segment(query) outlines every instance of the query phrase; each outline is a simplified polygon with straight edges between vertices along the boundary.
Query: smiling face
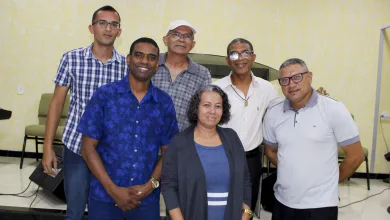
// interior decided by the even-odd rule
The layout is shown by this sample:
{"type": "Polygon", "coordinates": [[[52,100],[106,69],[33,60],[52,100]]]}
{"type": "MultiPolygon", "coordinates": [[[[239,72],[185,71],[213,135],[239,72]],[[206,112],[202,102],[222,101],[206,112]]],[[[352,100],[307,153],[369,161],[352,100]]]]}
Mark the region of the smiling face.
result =
{"type": "Polygon", "coordinates": [[[311,95],[312,89],[311,85],[312,79],[312,72],[308,72],[308,70],[299,64],[294,64],[287,66],[280,70],[280,74],[279,78],[287,77],[291,77],[297,74],[304,73],[302,81],[297,83],[292,80],[290,80],[289,84],[285,86],[281,86],[283,94],[285,95],[288,100],[290,100],[292,106],[294,107],[294,105],[300,107],[304,106],[309,100],[311,95]]]}
{"type": "Polygon", "coordinates": [[[203,92],[201,96],[201,99],[198,108],[198,124],[199,124],[204,127],[209,128],[215,128],[220,121],[223,113],[223,101],[221,95],[216,92],[203,92]]]}
{"type": "Polygon", "coordinates": [[[248,51],[252,52],[250,46],[246,43],[238,42],[233,44],[232,44],[229,49],[229,53],[227,54],[231,54],[233,52],[237,52],[239,55],[237,60],[230,60],[229,55],[226,59],[226,60],[233,74],[240,74],[238,75],[250,74],[252,66],[256,58],[256,54],[252,54],[247,59],[242,56],[243,52],[248,51]]]}
{"type": "Polygon", "coordinates": [[[146,81],[150,80],[153,75],[157,70],[158,66],[158,49],[153,44],[147,43],[138,43],[134,45],[133,53],[128,55],[126,60],[130,70],[130,74],[138,81],[146,81]]]}
{"type": "MultiPolygon", "coordinates": [[[[89,26],[90,33],[94,35],[94,43],[103,46],[113,46],[115,41],[117,37],[119,37],[121,33],[121,29],[119,28],[114,28],[109,24],[105,27],[100,26],[99,23],[94,23],[96,24],[90,25],[89,26]]],[[[99,11],[96,15],[96,17],[93,23],[97,21],[103,21],[120,23],[119,19],[119,15],[116,12],[112,11],[99,11]]]]}
{"type": "Polygon", "coordinates": [[[175,29],[168,32],[166,36],[163,37],[163,41],[166,46],[167,46],[168,50],[168,52],[179,54],[187,55],[192,49],[195,45],[195,42],[193,38],[193,33],[192,31],[189,27],[185,26],[180,26],[175,29]],[[183,36],[192,36],[192,38],[185,37],[183,36]]]}

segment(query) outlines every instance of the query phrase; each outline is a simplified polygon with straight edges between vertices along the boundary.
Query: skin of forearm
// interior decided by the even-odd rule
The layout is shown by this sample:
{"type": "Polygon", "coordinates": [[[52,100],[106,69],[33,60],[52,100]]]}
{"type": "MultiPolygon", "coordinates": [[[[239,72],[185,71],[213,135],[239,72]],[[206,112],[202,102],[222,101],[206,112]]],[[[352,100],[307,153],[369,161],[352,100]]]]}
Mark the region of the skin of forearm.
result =
{"type": "Polygon", "coordinates": [[[46,143],[52,143],[56,132],[56,129],[58,126],[60,118],[64,104],[64,102],[52,101],[50,104],[50,105],[47,117],[45,132],[45,136],[44,138],[46,143]]]}
{"type": "Polygon", "coordinates": [[[277,157],[277,152],[269,152],[267,155],[267,156],[273,165],[277,167],[278,160],[277,157]]]}
{"type": "Polygon", "coordinates": [[[169,214],[172,220],[184,220],[184,218],[180,209],[181,208],[176,208],[171,210],[170,209],[169,214]]]}
{"type": "Polygon", "coordinates": [[[350,158],[346,157],[339,167],[339,182],[341,182],[350,177],[357,169],[361,164],[363,161],[361,160],[357,157],[350,158]]]}
{"type": "Polygon", "coordinates": [[[96,178],[102,184],[106,191],[106,192],[110,193],[112,190],[112,188],[116,186],[109,176],[101,160],[101,159],[94,146],[83,146],[82,151],[82,156],[87,164],[89,168],[92,173],[96,178]]]}
{"type": "Polygon", "coordinates": [[[158,180],[160,180],[162,169],[162,163],[164,152],[162,152],[161,156],[156,165],[155,168],[152,173],[152,177],[158,180]]]}

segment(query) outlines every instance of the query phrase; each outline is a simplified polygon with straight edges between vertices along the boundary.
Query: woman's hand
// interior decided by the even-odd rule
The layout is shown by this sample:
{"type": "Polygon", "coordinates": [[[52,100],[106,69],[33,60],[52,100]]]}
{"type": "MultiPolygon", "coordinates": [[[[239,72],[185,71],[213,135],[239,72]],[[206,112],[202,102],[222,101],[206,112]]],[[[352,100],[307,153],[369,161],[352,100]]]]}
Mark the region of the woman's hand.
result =
{"type": "Polygon", "coordinates": [[[184,217],[183,216],[180,208],[176,208],[171,210],[170,209],[169,214],[172,220],[184,220],[184,217]]]}
{"type": "MultiPolygon", "coordinates": [[[[252,216],[250,214],[243,211],[242,214],[242,220],[250,220],[252,216]]],[[[244,202],[242,208],[243,209],[251,210],[251,209],[248,205],[247,206],[244,202]]]]}
{"type": "Polygon", "coordinates": [[[244,213],[244,211],[242,215],[242,220],[250,220],[251,217],[250,217],[248,213],[244,213]]]}

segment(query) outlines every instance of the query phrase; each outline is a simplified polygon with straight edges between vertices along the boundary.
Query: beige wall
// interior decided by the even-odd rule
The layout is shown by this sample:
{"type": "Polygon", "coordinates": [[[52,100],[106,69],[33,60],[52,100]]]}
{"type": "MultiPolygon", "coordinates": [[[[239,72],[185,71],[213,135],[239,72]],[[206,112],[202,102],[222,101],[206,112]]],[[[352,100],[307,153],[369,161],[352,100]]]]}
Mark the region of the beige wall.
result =
{"type": "MultiPolygon", "coordinates": [[[[110,4],[118,10],[122,18],[123,35],[116,41],[116,47],[123,55],[127,52],[132,41],[142,36],[153,37],[163,49],[162,37],[170,20],[185,19],[192,23],[199,30],[196,36],[197,44],[192,52],[225,55],[226,46],[232,38],[243,37],[253,42],[258,61],[276,69],[286,58],[299,57],[305,60],[314,74],[314,87],[324,86],[334,98],[343,101],[354,115],[360,131],[363,145],[371,150],[373,126],[379,29],[382,25],[390,22],[390,1],[384,0],[326,0],[296,0],[292,1],[278,0],[197,0],[149,0],[145,1],[115,0],[108,1],[98,0],[83,1],[23,0],[18,1],[2,0],[0,4],[0,18],[2,22],[0,33],[0,106],[13,111],[12,120],[0,121],[0,149],[21,150],[25,125],[37,122],[37,110],[40,94],[53,91],[52,80],[56,72],[61,55],[68,50],[90,44],[93,39],[87,28],[94,10],[103,5],[110,4]],[[17,95],[17,87],[21,83],[25,88],[25,95],[17,95]]],[[[376,167],[374,173],[388,173],[390,165],[383,160],[384,145],[378,142],[376,167]]],[[[390,86],[382,89],[382,94],[390,94],[390,86]]],[[[390,77],[388,69],[384,73],[384,79],[390,77]]],[[[381,103],[389,103],[388,99],[383,98],[381,103]]],[[[27,150],[34,149],[31,143],[27,150]]],[[[389,106],[381,105],[389,111],[389,106]]]]}

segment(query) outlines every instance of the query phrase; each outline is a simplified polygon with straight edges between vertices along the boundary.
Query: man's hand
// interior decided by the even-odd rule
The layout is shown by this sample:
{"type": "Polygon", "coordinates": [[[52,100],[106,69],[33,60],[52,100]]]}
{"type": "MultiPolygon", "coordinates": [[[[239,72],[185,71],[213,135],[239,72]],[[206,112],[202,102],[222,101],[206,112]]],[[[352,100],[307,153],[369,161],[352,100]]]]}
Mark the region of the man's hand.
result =
{"type": "Polygon", "coordinates": [[[123,211],[127,211],[135,208],[140,204],[140,200],[137,199],[137,191],[127,188],[121,187],[117,187],[117,186],[113,188],[109,194],[113,198],[116,203],[116,206],[120,208],[123,211]]]}
{"type": "Polygon", "coordinates": [[[54,176],[57,175],[52,169],[53,166],[56,171],[57,169],[57,161],[56,156],[52,147],[47,147],[45,148],[44,149],[42,163],[45,173],[50,174],[54,176]]]}
{"type": "Polygon", "coordinates": [[[329,96],[329,95],[326,90],[322,87],[319,87],[316,91],[320,94],[327,96],[329,96]]]}
{"type": "Polygon", "coordinates": [[[153,190],[151,181],[149,181],[142,185],[138,185],[130,186],[129,189],[131,189],[137,192],[137,199],[140,201],[149,195],[153,190]]]}

